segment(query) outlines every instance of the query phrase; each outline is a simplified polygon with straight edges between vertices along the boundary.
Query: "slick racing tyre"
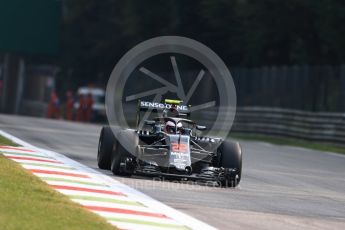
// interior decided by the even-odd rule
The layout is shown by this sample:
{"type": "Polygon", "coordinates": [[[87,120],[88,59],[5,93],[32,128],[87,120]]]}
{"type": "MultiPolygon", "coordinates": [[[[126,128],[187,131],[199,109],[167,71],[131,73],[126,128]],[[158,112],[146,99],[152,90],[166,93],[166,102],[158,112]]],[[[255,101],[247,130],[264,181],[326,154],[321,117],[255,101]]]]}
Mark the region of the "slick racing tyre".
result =
{"type": "Polygon", "coordinates": [[[110,127],[107,126],[102,128],[99,141],[97,158],[98,166],[100,169],[104,169],[109,170],[111,165],[111,156],[114,149],[114,144],[116,140],[112,131],[110,127]]]}
{"type": "Polygon", "coordinates": [[[111,164],[110,168],[113,174],[116,175],[126,176],[130,176],[133,174],[135,157],[124,147],[123,147],[121,143],[129,144],[129,145],[133,147],[137,147],[139,142],[139,140],[138,136],[134,131],[128,130],[122,130],[124,131],[120,131],[118,136],[119,140],[123,140],[121,141],[123,142],[116,140],[115,147],[116,150],[112,152],[111,160],[111,164]],[[127,141],[125,142],[122,141],[127,141]]]}
{"type": "Polygon", "coordinates": [[[224,187],[235,187],[239,184],[241,180],[242,166],[242,150],[238,142],[225,141],[219,146],[218,150],[219,156],[219,167],[220,167],[224,168],[227,175],[221,180],[219,181],[221,186],[224,187]],[[235,172],[231,171],[228,170],[235,169],[235,172]]]}

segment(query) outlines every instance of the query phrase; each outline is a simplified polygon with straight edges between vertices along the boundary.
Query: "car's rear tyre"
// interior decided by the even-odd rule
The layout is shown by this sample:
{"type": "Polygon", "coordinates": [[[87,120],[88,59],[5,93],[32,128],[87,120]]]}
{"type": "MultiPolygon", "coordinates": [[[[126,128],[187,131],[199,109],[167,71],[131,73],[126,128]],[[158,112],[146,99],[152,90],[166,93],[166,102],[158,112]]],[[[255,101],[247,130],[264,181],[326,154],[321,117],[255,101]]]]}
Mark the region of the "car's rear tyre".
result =
{"type": "Polygon", "coordinates": [[[103,127],[101,131],[100,137],[99,139],[98,152],[97,157],[98,167],[101,169],[109,170],[111,165],[111,159],[112,153],[114,149],[114,143],[116,139],[115,138],[110,127],[103,127]]]}
{"type": "Polygon", "coordinates": [[[225,141],[219,146],[218,150],[219,156],[219,167],[221,167],[225,169],[225,170],[230,169],[235,169],[235,173],[231,173],[231,176],[226,176],[223,180],[219,181],[221,186],[224,187],[235,187],[239,184],[241,180],[242,168],[242,150],[238,142],[225,141]]]}
{"type": "Polygon", "coordinates": [[[133,173],[134,168],[133,167],[133,162],[135,157],[124,147],[123,148],[122,143],[123,143],[130,146],[128,147],[136,147],[138,146],[138,142],[139,140],[137,135],[134,131],[128,130],[124,130],[120,132],[118,136],[119,140],[123,140],[121,142],[117,140],[116,141],[115,145],[116,151],[113,151],[111,158],[111,164],[110,169],[114,175],[127,176],[131,176],[133,173]]]}

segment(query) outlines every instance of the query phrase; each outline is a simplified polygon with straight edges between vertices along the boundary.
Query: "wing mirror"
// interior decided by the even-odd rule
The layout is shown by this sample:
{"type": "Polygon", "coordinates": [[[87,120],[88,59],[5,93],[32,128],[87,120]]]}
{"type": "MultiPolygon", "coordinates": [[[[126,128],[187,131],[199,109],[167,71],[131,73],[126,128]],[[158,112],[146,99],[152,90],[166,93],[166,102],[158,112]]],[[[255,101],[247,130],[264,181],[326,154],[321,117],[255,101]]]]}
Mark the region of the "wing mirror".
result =
{"type": "Polygon", "coordinates": [[[206,126],[196,125],[196,129],[200,131],[202,131],[206,130],[206,126]]]}
{"type": "Polygon", "coordinates": [[[145,120],[145,125],[151,126],[155,125],[156,122],[153,120],[145,120]]]}

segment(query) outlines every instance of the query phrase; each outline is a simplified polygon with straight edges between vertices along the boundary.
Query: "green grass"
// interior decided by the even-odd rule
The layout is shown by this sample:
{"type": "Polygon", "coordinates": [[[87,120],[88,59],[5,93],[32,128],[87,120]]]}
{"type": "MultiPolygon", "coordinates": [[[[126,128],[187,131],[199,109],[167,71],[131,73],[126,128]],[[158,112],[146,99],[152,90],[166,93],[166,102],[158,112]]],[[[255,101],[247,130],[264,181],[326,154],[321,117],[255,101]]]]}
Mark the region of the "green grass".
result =
{"type": "Polygon", "coordinates": [[[4,137],[0,135],[0,146],[19,146],[19,145],[11,141],[6,138],[4,138],[4,137]]]}
{"type": "Polygon", "coordinates": [[[231,134],[230,137],[232,138],[246,140],[261,141],[270,143],[278,145],[285,145],[301,147],[306,148],[313,149],[321,151],[333,152],[345,154],[345,147],[324,143],[319,143],[298,139],[292,138],[278,137],[266,136],[262,135],[250,134],[231,134]]]}
{"type": "MultiPolygon", "coordinates": [[[[45,229],[54,230],[61,230],[65,229],[72,230],[106,230],[115,228],[102,218],[88,211],[81,206],[71,201],[65,196],[52,189],[45,183],[35,176],[26,171],[18,164],[6,158],[0,154],[0,230],[19,230],[24,229],[37,230],[45,229]]],[[[0,136],[1,145],[5,145],[14,144],[0,136]]]]}

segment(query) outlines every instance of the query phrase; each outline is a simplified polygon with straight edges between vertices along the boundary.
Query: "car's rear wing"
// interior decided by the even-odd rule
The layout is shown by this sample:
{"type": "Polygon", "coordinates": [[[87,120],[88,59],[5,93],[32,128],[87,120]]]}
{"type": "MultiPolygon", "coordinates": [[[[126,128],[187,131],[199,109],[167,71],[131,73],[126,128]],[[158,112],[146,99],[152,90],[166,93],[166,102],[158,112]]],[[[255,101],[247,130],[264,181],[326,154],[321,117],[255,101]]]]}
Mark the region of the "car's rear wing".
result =
{"type": "MultiPolygon", "coordinates": [[[[171,109],[174,105],[178,112],[186,114],[190,114],[190,106],[186,105],[181,105],[173,103],[162,103],[156,102],[140,101],[139,99],[138,106],[139,110],[142,111],[152,110],[154,112],[160,112],[165,110],[166,109],[171,109]]],[[[166,102],[172,102],[172,100],[166,100],[166,102]]]]}

